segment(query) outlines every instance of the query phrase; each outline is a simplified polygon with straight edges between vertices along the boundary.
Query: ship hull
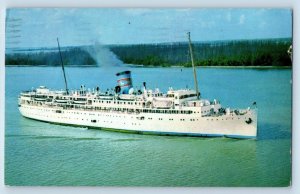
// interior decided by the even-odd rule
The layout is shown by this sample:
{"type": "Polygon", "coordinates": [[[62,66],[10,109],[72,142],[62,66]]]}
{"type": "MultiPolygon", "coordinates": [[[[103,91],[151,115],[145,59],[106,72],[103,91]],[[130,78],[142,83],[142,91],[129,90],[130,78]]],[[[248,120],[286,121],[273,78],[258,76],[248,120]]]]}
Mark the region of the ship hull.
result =
{"type": "Polygon", "coordinates": [[[217,137],[222,136],[233,138],[257,138],[257,114],[255,110],[248,111],[246,115],[236,115],[234,114],[211,117],[208,116],[202,117],[196,114],[180,115],[182,114],[171,114],[131,113],[123,112],[86,110],[70,109],[61,109],[49,107],[26,105],[24,104],[19,107],[20,112],[23,116],[28,118],[51,123],[102,129],[123,132],[163,135],[190,136],[217,137]]]}

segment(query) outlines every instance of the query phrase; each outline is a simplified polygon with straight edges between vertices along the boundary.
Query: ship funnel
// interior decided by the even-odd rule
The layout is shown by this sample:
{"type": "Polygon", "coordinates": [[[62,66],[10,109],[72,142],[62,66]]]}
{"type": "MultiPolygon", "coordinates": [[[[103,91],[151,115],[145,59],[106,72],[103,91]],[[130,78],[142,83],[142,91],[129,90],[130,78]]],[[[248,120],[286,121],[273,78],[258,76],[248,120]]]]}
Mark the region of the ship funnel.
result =
{"type": "Polygon", "coordinates": [[[120,72],[115,75],[118,76],[118,81],[117,79],[118,87],[119,85],[121,89],[121,93],[124,94],[128,94],[130,89],[134,87],[132,85],[131,72],[129,71],[122,71],[124,72],[120,72]]]}

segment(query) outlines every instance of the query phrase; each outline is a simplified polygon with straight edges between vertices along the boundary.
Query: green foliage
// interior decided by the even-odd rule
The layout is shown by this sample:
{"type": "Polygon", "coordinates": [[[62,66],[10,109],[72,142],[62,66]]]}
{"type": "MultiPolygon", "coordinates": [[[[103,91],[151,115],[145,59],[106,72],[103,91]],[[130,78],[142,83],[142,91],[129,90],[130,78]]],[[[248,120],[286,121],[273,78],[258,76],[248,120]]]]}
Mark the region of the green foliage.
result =
{"type": "MultiPolygon", "coordinates": [[[[229,41],[221,41],[200,43],[198,42],[193,44],[195,62],[197,66],[291,66],[291,61],[287,53],[288,48],[291,44],[291,39],[268,39],[266,40],[251,40],[229,41]]],[[[122,60],[126,63],[131,64],[139,64],[147,66],[167,66],[178,65],[187,67],[191,67],[189,49],[187,43],[166,43],[164,44],[151,44],[129,45],[118,45],[110,46],[111,50],[122,60]]]]}
{"type": "MultiPolygon", "coordinates": [[[[229,41],[201,42],[197,42],[193,44],[194,55],[195,61],[195,65],[200,66],[292,66],[291,61],[287,53],[288,48],[291,44],[291,39],[269,39],[265,40],[251,40],[229,41]]],[[[189,67],[191,66],[189,49],[187,43],[179,42],[175,43],[149,44],[129,45],[110,45],[109,47],[111,51],[115,53],[118,58],[127,64],[138,64],[146,66],[180,66],[189,67]]],[[[6,58],[5,65],[61,65],[58,51],[48,51],[50,52],[20,53],[6,54],[6,58]]],[[[62,51],[64,63],[66,65],[96,65],[96,62],[84,47],[73,47],[62,51]]]]}
{"type": "Polygon", "coordinates": [[[153,55],[148,55],[143,58],[124,58],[123,62],[129,64],[142,64],[148,66],[161,66],[165,64],[166,64],[164,60],[163,59],[153,55]]]}
{"type": "MultiPolygon", "coordinates": [[[[61,64],[60,57],[58,51],[54,52],[53,51],[49,52],[45,52],[25,53],[20,53],[6,54],[5,57],[5,65],[41,65],[56,66],[60,66],[61,64]]],[[[62,52],[63,60],[64,65],[68,66],[69,65],[96,65],[96,61],[89,55],[89,53],[84,50],[80,48],[72,48],[62,52]]]]}

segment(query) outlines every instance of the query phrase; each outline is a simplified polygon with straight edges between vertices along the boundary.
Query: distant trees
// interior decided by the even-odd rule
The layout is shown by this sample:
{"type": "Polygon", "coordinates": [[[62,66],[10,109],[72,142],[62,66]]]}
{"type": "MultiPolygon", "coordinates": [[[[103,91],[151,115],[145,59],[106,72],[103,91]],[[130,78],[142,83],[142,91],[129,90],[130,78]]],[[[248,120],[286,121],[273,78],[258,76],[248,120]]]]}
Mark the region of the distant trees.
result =
{"type": "MultiPolygon", "coordinates": [[[[198,66],[291,66],[291,62],[287,52],[288,49],[291,44],[291,39],[269,39],[265,40],[250,40],[228,41],[204,42],[205,43],[198,42],[194,43],[193,47],[196,64],[198,66]]],[[[189,55],[188,43],[166,43],[164,44],[151,44],[129,45],[121,45],[111,46],[111,50],[122,60],[126,63],[133,64],[141,64],[146,66],[150,65],[154,66],[158,65],[165,66],[177,65],[186,66],[191,66],[189,55]]]]}
{"type": "Polygon", "coordinates": [[[165,60],[160,57],[153,55],[148,55],[143,58],[138,58],[128,57],[123,59],[123,62],[127,64],[142,64],[146,66],[150,66],[148,65],[155,66],[167,66],[168,64],[168,63],[164,61],[165,60]]]}
{"type": "MultiPolygon", "coordinates": [[[[193,46],[195,61],[196,66],[291,66],[291,61],[287,53],[288,48],[291,44],[291,39],[268,39],[264,40],[246,40],[203,42],[195,42],[193,46]]],[[[188,44],[181,42],[175,43],[148,44],[130,45],[111,45],[107,47],[121,60],[125,63],[130,64],[140,64],[146,66],[174,66],[172,65],[190,67],[191,65],[188,44]]],[[[46,52],[29,52],[6,54],[5,65],[60,65],[60,60],[58,52],[53,50],[46,52]]],[[[73,47],[62,51],[64,63],[66,65],[96,65],[97,63],[84,47],[73,47]]]]}
{"type": "MultiPolygon", "coordinates": [[[[5,57],[5,64],[8,65],[39,65],[56,66],[61,65],[60,59],[58,51],[50,51],[46,52],[38,52],[18,53],[6,54],[5,57]]],[[[79,48],[70,48],[70,49],[63,51],[62,50],[63,61],[64,65],[96,65],[96,63],[94,59],[83,49],[79,48]]]]}

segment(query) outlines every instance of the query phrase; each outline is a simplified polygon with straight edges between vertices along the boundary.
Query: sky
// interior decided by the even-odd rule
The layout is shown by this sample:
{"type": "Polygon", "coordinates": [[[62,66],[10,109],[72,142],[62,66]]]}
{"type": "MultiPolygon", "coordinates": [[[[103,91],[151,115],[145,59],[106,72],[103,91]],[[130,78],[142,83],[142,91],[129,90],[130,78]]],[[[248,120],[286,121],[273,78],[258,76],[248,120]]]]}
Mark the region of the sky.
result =
{"type": "Polygon", "coordinates": [[[59,37],[61,46],[71,46],[96,44],[137,44],[187,41],[186,33],[190,30],[192,41],[205,41],[247,39],[284,38],[292,38],[292,11],[289,9],[252,9],[248,8],[242,9],[164,9],[154,9],[92,8],[79,8],[75,9],[67,8],[14,8],[7,10],[6,17],[6,48],[19,47],[54,47],[57,45],[56,38],[59,37]]]}

